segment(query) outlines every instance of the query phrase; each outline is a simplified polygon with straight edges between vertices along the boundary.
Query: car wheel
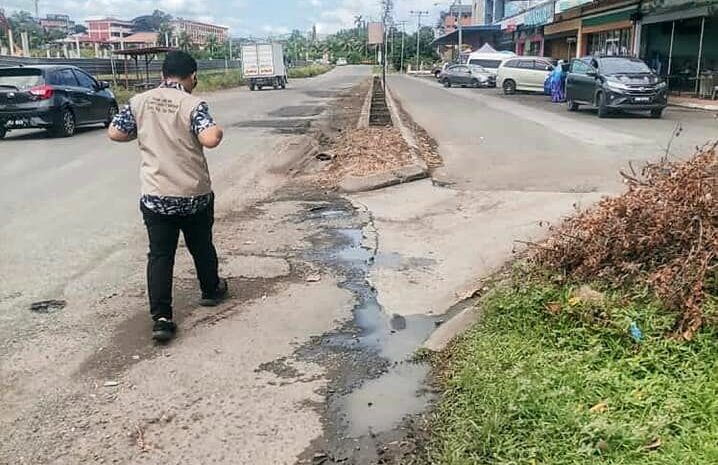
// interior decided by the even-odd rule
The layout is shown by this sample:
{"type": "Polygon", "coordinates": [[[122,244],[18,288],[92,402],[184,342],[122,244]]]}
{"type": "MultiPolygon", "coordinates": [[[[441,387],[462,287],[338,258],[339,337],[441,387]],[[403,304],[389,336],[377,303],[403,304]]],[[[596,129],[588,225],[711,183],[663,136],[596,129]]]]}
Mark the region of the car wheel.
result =
{"type": "Polygon", "coordinates": [[[54,127],[50,131],[53,136],[58,137],[70,137],[75,134],[76,126],[76,121],[73,112],[68,108],[63,109],[59,119],[54,127]]]}
{"type": "Polygon", "coordinates": [[[579,108],[579,104],[577,103],[572,99],[567,99],[566,103],[568,111],[572,111],[573,112],[578,110],[579,108]]]}
{"type": "Polygon", "coordinates": [[[508,79],[503,82],[502,88],[503,87],[504,94],[509,95],[515,94],[516,90],[516,82],[510,79],[508,79]]]}
{"type": "Polygon", "coordinates": [[[7,133],[7,129],[4,127],[0,127],[0,140],[4,139],[7,133]]]}
{"type": "Polygon", "coordinates": [[[472,81],[472,85],[474,88],[478,88],[480,87],[480,83],[479,80],[475,79],[472,81]]]}
{"type": "Polygon", "coordinates": [[[260,92],[263,88],[263,87],[262,85],[258,85],[257,88],[260,92]]]}
{"type": "Polygon", "coordinates": [[[598,117],[601,118],[605,118],[609,115],[609,110],[606,104],[605,98],[605,94],[602,92],[600,93],[599,93],[597,97],[598,117]]]}
{"type": "Polygon", "coordinates": [[[446,78],[445,80],[444,78],[444,87],[449,88],[453,87],[452,86],[450,79],[446,78]]]}
{"type": "Polygon", "coordinates": [[[655,119],[659,119],[661,118],[663,113],[663,109],[655,109],[650,111],[650,116],[655,119]]]}
{"type": "Polygon", "coordinates": [[[249,87],[250,91],[255,91],[256,87],[254,84],[250,84],[249,87]]]}
{"type": "Polygon", "coordinates": [[[118,108],[116,104],[111,104],[108,110],[107,118],[104,124],[104,127],[107,128],[110,126],[114,118],[117,114],[118,112],[118,108]]]}
{"type": "Polygon", "coordinates": [[[277,90],[279,87],[279,82],[278,78],[275,78],[273,81],[272,85],[274,90],[277,90]]]}
{"type": "Polygon", "coordinates": [[[284,89],[286,88],[287,80],[286,78],[281,78],[280,85],[281,88],[284,89]]]}
{"type": "Polygon", "coordinates": [[[442,71],[438,70],[434,72],[434,75],[437,80],[440,79],[441,72],[442,71]]]}

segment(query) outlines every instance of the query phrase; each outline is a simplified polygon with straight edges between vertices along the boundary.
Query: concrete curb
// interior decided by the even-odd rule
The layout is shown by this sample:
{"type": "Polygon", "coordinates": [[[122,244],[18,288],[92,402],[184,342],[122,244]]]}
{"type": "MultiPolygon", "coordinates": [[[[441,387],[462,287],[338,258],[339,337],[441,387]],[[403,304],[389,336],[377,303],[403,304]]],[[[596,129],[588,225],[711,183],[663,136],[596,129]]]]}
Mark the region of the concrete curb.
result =
{"type": "Polygon", "coordinates": [[[414,134],[405,124],[402,118],[395,100],[388,85],[385,90],[388,109],[389,109],[393,124],[399,129],[402,136],[409,147],[413,162],[424,170],[428,177],[428,167],[420,154],[418,143],[414,134]]]}
{"type": "Polygon", "coordinates": [[[701,104],[685,102],[681,102],[675,103],[676,102],[671,102],[669,97],[669,106],[674,107],[690,109],[697,110],[714,112],[718,112],[718,104],[701,104]]]}
{"type": "Polygon", "coordinates": [[[373,92],[374,80],[373,77],[370,81],[370,85],[366,96],[363,104],[359,119],[357,123],[357,129],[367,128],[369,125],[369,119],[371,103],[371,99],[373,92]]]}
{"type": "Polygon", "coordinates": [[[435,330],[423,344],[421,348],[434,352],[440,352],[444,351],[451,341],[458,336],[462,334],[470,327],[479,320],[480,312],[478,308],[474,306],[466,308],[444,323],[435,330]]]}
{"type": "Polygon", "coordinates": [[[428,177],[428,172],[420,166],[413,164],[389,171],[365,176],[348,176],[343,179],[339,185],[340,190],[347,193],[353,193],[370,191],[426,178],[428,177]]]}

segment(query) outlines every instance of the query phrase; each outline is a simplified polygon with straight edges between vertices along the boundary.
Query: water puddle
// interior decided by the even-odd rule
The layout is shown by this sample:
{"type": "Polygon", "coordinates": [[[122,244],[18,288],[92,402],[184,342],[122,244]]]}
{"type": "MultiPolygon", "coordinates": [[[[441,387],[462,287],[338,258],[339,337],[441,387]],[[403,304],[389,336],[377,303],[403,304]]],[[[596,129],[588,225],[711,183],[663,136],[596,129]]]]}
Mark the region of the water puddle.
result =
{"type": "MultiPolygon", "coordinates": [[[[381,306],[376,292],[368,282],[367,277],[377,258],[375,251],[368,247],[361,228],[346,228],[331,230],[338,245],[330,252],[329,261],[344,273],[346,280],[340,285],[354,294],[357,300],[353,312],[353,324],[358,334],[335,334],[323,343],[350,349],[369,351],[385,362],[387,367],[384,373],[373,379],[367,380],[347,395],[335,400],[340,422],[347,436],[356,438],[388,431],[398,426],[407,415],[417,414],[425,409],[433,395],[424,388],[424,381],[429,371],[429,365],[414,360],[415,351],[431,333],[439,322],[438,318],[421,315],[404,316],[387,314],[381,306]]],[[[400,257],[391,256],[380,260],[380,264],[399,266],[403,263],[410,263],[400,257]]]]}

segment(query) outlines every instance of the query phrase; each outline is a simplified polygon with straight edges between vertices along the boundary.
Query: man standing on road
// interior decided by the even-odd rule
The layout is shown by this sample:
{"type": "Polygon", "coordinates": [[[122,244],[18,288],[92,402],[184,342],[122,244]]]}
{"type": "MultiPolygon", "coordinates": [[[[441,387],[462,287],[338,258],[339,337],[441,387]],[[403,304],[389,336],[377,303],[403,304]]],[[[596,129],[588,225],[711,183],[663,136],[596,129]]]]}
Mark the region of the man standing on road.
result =
{"type": "Polygon", "coordinates": [[[141,156],[140,174],[142,190],[140,207],[149,236],[149,249],[147,270],[148,290],[151,316],[154,321],[152,336],[155,341],[163,342],[175,337],[176,326],[172,319],[172,290],[174,261],[180,231],[193,258],[202,294],[200,305],[213,307],[223,300],[227,293],[227,281],[218,276],[218,259],[212,240],[212,228],[214,220],[214,198],[204,148],[215,148],[222,142],[223,132],[209,114],[207,103],[191,94],[197,84],[197,63],[188,53],[176,51],[168,53],[162,67],[163,83],[158,87],[134,97],[114,119],[108,131],[109,136],[113,141],[124,142],[137,138],[141,156]]]}

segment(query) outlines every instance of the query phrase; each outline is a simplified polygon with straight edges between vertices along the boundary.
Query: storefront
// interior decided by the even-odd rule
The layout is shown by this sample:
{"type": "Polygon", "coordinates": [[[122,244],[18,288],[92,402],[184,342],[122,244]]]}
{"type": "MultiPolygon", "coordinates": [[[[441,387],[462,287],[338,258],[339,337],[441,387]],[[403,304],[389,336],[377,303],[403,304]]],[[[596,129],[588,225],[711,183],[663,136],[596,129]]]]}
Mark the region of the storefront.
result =
{"type": "Polygon", "coordinates": [[[581,26],[581,19],[575,18],[547,25],[544,28],[544,56],[551,57],[557,59],[569,60],[577,57],[577,44],[578,32],[581,26]]]}
{"type": "Polygon", "coordinates": [[[580,42],[579,49],[581,55],[617,55],[628,56],[634,54],[634,21],[637,16],[637,5],[635,4],[603,12],[584,16],[581,20],[580,42]]]}
{"type": "Polygon", "coordinates": [[[514,50],[517,55],[536,56],[544,56],[544,26],[551,23],[553,20],[555,5],[554,1],[548,1],[535,6],[517,15],[507,18],[500,22],[502,32],[508,34],[513,33],[514,50]]]}
{"type": "Polygon", "coordinates": [[[685,3],[674,0],[665,0],[660,2],[652,1],[646,2],[642,8],[643,15],[640,32],[640,56],[662,76],[667,77],[672,90],[682,92],[693,92],[703,96],[709,96],[714,86],[718,84],[718,4],[709,1],[685,3]]]}

